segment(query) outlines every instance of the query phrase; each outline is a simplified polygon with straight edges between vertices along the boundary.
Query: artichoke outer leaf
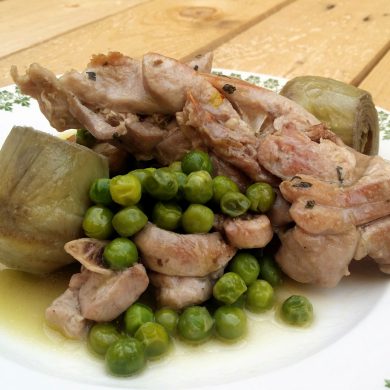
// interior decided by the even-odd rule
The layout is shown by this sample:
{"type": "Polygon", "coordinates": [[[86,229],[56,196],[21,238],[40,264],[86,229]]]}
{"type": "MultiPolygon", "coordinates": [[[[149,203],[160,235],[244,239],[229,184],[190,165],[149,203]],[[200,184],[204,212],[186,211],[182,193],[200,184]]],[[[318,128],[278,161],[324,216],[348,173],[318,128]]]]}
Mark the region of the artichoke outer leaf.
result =
{"type": "Polygon", "coordinates": [[[0,187],[0,262],[9,267],[33,273],[48,273],[75,260],[64,249],[64,243],[82,237],[81,227],[84,213],[90,205],[88,191],[91,184],[97,178],[108,177],[109,172],[107,159],[85,147],[27,127],[13,127],[0,152],[0,170],[2,174],[2,183],[0,187]]]}

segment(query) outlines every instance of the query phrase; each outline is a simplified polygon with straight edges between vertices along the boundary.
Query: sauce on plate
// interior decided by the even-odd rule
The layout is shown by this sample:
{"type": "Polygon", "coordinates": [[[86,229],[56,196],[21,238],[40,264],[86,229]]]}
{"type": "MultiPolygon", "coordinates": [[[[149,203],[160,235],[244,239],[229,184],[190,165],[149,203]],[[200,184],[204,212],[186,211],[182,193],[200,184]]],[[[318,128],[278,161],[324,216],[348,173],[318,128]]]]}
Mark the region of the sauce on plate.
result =
{"type": "Polygon", "coordinates": [[[78,270],[72,265],[61,270],[45,276],[35,275],[15,270],[7,269],[0,269],[0,327],[11,333],[21,337],[25,337],[32,341],[47,341],[48,339],[44,330],[46,326],[44,317],[45,309],[49,306],[51,302],[65,291],[68,285],[71,275],[78,270]]]}

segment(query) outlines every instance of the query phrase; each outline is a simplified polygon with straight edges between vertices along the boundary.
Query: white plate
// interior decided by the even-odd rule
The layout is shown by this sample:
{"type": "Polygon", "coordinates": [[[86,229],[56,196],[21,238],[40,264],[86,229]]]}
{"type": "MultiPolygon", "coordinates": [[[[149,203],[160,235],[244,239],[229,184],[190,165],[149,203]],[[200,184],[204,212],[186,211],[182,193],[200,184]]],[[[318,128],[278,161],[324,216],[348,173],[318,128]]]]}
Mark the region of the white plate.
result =
{"type": "MultiPolygon", "coordinates": [[[[262,315],[251,315],[249,334],[245,341],[232,345],[223,345],[214,341],[195,348],[188,348],[178,343],[171,354],[161,362],[150,364],[146,370],[135,377],[123,379],[114,378],[105,374],[102,362],[88,354],[82,344],[65,341],[47,330],[48,339],[47,343],[40,343],[22,334],[18,335],[6,328],[0,330],[0,353],[1,387],[5,389],[16,389],[30,387],[42,389],[114,389],[118,388],[137,389],[210,388],[237,389],[261,388],[268,390],[329,390],[373,390],[385,388],[385,379],[390,377],[390,367],[388,363],[390,317],[387,313],[390,306],[389,279],[378,271],[373,263],[355,262],[351,267],[351,276],[343,279],[339,286],[333,289],[324,289],[289,283],[278,291],[278,301],[294,293],[300,293],[309,297],[315,307],[315,321],[310,328],[297,330],[279,323],[272,312],[262,315]]],[[[55,134],[33,100],[19,95],[14,86],[0,89],[0,146],[13,125],[26,125],[55,134]]],[[[278,91],[285,81],[279,78],[245,72],[218,70],[228,75],[232,75],[278,91]]],[[[378,108],[381,125],[380,154],[390,160],[390,113],[378,108]]]]}

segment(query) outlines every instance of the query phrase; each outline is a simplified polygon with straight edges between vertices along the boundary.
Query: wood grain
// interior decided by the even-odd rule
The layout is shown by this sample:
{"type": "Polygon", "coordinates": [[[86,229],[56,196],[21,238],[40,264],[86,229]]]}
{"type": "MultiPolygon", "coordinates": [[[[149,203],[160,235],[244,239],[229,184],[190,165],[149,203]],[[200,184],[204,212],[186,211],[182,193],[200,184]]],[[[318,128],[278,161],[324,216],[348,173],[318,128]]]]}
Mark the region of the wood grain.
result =
{"type": "Polygon", "coordinates": [[[73,29],[124,10],[130,7],[145,1],[145,0],[58,0],[54,2],[50,0],[29,1],[23,0],[2,0],[0,4],[0,57],[7,55],[36,44],[73,29]]]}
{"type": "Polygon", "coordinates": [[[383,55],[390,42],[390,0],[361,0],[357,1],[329,0],[314,1],[310,0],[298,0],[255,26],[239,35],[216,50],[215,55],[215,66],[262,72],[290,78],[298,75],[313,74],[331,77],[347,82],[353,82],[362,78],[370,69],[377,61],[379,56],[383,55]]]}
{"type": "Polygon", "coordinates": [[[390,110],[390,50],[358,86],[368,91],[373,95],[375,104],[384,108],[390,110]]]}
{"type": "Polygon", "coordinates": [[[48,41],[4,58],[0,60],[0,85],[10,84],[9,69],[12,64],[16,64],[22,69],[33,62],[38,62],[57,73],[61,73],[72,68],[80,69],[84,68],[92,54],[112,50],[121,51],[135,57],[139,56],[148,51],[155,51],[178,58],[195,54],[217,46],[287,4],[293,0],[242,0],[238,2],[234,0],[220,0],[216,1],[200,0],[189,0],[185,1],[171,0],[155,0],[124,11],[116,15],[88,25],[57,37],[48,41]]]}

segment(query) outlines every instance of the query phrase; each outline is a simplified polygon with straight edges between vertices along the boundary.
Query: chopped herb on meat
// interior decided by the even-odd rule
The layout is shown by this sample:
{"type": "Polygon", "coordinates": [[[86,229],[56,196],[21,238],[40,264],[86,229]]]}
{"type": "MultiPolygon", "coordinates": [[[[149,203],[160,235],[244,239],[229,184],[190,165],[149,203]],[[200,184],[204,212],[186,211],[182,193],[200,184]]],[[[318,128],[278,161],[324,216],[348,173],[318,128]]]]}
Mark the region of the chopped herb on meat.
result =
{"type": "Polygon", "coordinates": [[[298,184],[294,184],[291,186],[298,188],[308,188],[312,187],[312,184],[311,183],[302,181],[303,182],[296,183],[298,184]]]}
{"type": "Polygon", "coordinates": [[[309,200],[308,202],[307,200],[305,207],[306,209],[310,209],[314,208],[315,204],[315,201],[313,200],[309,200]]]}
{"type": "Polygon", "coordinates": [[[222,89],[229,94],[231,94],[235,92],[236,88],[236,87],[230,84],[225,84],[222,89]]]}
{"type": "Polygon", "coordinates": [[[96,73],[92,71],[88,71],[86,72],[87,74],[89,79],[93,81],[96,81],[96,73]]]}

